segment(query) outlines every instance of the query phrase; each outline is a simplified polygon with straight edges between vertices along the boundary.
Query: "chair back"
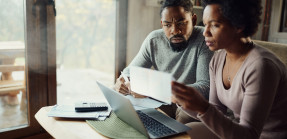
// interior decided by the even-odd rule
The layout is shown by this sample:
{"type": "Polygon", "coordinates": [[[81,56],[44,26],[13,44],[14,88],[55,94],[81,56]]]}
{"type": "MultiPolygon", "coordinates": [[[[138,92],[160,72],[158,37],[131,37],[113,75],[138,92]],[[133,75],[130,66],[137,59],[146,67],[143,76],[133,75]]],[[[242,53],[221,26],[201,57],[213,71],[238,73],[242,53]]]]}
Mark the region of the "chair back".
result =
{"type": "Polygon", "coordinates": [[[265,48],[266,48],[272,52],[278,57],[280,58],[280,59],[285,65],[287,68],[287,44],[283,44],[270,42],[255,40],[253,40],[254,43],[259,45],[265,48]]]}

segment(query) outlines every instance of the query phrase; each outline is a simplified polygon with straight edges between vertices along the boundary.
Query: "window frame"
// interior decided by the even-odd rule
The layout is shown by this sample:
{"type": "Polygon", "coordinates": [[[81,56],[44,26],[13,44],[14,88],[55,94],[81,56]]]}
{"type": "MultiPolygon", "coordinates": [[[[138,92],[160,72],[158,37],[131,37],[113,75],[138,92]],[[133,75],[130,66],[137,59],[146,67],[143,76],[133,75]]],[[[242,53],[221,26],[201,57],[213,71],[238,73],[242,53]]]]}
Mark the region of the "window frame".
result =
{"type": "Polygon", "coordinates": [[[25,0],[25,8],[24,6],[26,16],[25,17],[26,22],[25,28],[26,64],[25,68],[26,80],[27,104],[27,111],[28,125],[14,130],[7,131],[0,133],[0,138],[19,138],[37,135],[38,134],[45,134],[45,130],[41,127],[34,117],[38,110],[44,106],[56,104],[56,54],[55,23],[55,19],[53,5],[49,5],[49,0],[25,0]]]}
{"type": "MultiPolygon", "coordinates": [[[[26,8],[25,15],[25,34],[26,64],[25,69],[27,100],[28,125],[24,127],[9,131],[1,132],[0,134],[0,138],[15,138],[32,137],[36,138],[49,136],[37,121],[34,116],[42,107],[46,106],[55,105],[57,100],[56,85],[56,22],[53,4],[50,2],[56,2],[53,0],[24,0],[25,4],[24,10],[26,8]]],[[[126,39],[127,41],[128,0],[115,0],[116,2],[117,13],[116,18],[116,37],[115,60],[115,80],[119,77],[120,73],[126,66],[126,39]]]]}
{"type": "Polygon", "coordinates": [[[117,1],[116,10],[117,11],[116,18],[116,39],[115,58],[115,82],[120,75],[122,70],[127,66],[126,61],[126,57],[127,39],[127,33],[128,15],[128,0],[115,0],[117,1]]]}
{"type": "MultiPolygon", "coordinates": [[[[271,1],[271,4],[272,2],[270,9],[271,7],[271,10],[270,17],[271,15],[270,22],[268,25],[270,25],[269,34],[267,31],[267,37],[268,41],[275,42],[279,42],[284,43],[284,41],[287,37],[287,32],[280,32],[280,21],[282,12],[281,12],[283,7],[282,4],[283,4],[283,0],[278,0],[280,1],[271,1]]],[[[263,38],[262,40],[264,40],[263,38]]]]}

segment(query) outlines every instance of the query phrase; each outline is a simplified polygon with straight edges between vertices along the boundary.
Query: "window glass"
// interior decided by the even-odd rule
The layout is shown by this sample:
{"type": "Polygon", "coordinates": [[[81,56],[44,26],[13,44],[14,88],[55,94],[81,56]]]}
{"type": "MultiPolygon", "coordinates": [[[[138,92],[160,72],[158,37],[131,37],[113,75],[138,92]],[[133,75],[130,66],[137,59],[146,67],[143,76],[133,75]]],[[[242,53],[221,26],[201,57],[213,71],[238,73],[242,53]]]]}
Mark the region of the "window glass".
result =
{"type": "Polygon", "coordinates": [[[0,132],[7,131],[17,128],[27,126],[28,122],[27,117],[27,113],[25,77],[25,72],[24,68],[25,62],[25,45],[24,26],[25,20],[24,15],[24,0],[1,0],[0,3],[0,78],[1,76],[0,83],[0,132]]]}
{"type": "Polygon", "coordinates": [[[95,101],[98,99],[103,99],[103,95],[100,92],[96,84],[97,80],[107,85],[111,85],[114,83],[115,65],[115,53],[116,19],[116,0],[57,0],[56,3],[57,14],[56,19],[56,30],[57,52],[57,104],[72,104],[78,101],[95,101]]]}

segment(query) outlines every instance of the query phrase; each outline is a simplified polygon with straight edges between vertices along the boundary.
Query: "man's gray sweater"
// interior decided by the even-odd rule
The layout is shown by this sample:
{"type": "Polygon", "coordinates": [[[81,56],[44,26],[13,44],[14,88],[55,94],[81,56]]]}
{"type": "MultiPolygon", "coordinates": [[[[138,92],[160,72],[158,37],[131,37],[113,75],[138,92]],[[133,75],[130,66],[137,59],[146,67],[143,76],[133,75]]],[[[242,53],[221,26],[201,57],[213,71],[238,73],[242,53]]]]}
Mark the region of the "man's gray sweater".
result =
{"type": "Polygon", "coordinates": [[[209,63],[214,53],[210,51],[206,45],[202,34],[204,28],[195,26],[193,30],[192,34],[188,42],[188,47],[183,51],[177,52],[173,51],[166,36],[165,35],[163,29],[156,30],[150,33],[144,41],[139,52],[129,65],[128,67],[124,69],[123,74],[129,76],[129,66],[135,66],[149,68],[153,67],[156,70],[171,73],[176,80],[177,81],[193,87],[200,91],[207,100],[209,96],[209,63]]]}

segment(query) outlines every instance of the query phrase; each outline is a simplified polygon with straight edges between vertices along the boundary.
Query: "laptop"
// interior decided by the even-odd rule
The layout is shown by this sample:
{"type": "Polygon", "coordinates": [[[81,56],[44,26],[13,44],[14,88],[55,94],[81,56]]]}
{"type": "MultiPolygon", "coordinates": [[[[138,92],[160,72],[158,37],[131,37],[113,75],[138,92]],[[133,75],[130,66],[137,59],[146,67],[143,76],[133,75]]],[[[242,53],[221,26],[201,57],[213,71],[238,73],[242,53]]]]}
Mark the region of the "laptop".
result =
{"type": "Polygon", "coordinates": [[[156,110],[152,108],[145,109],[136,111],[131,103],[128,98],[112,89],[107,87],[101,83],[97,82],[98,85],[117,117],[131,126],[147,137],[150,138],[161,138],[170,136],[185,132],[191,129],[185,125],[180,123],[173,119],[156,110]]]}

